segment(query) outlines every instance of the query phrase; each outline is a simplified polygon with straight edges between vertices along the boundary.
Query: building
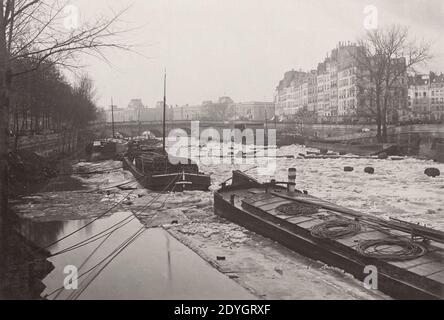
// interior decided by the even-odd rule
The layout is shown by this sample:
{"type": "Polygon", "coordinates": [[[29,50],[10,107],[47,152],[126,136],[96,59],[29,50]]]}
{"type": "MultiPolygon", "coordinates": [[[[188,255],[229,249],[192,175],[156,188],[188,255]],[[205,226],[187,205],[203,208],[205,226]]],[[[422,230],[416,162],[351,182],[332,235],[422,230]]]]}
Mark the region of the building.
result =
{"type": "MultiPolygon", "coordinates": [[[[103,116],[106,122],[112,122],[113,116],[114,113],[114,122],[136,122],[163,121],[163,102],[157,104],[155,108],[149,108],[144,105],[141,99],[132,99],[129,103],[127,108],[119,108],[118,106],[114,106],[112,113],[111,108],[105,111],[103,116]]],[[[173,112],[171,107],[167,106],[167,113],[166,111],[167,120],[173,120],[173,112]]]]}
{"type": "MultiPolygon", "coordinates": [[[[302,102],[303,104],[302,94],[303,96],[302,87],[303,83],[308,79],[309,74],[302,71],[298,71],[292,70],[285,73],[284,79],[280,81],[279,85],[276,91],[275,97],[276,111],[277,115],[293,115],[297,114],[299,110],[303,109],[302,102]]],[[[307,86],[307,101],[308,99],[308,84],[307,86]]]]}
{"type": "Polygon", "coordinates": [[[409,85],[408,94],[408,102],[409,116],[402,120],[440,121],[444,120],[444,74],[438,75],[432,72],[428,74],[422,74],[409,77],[408,81],[409,85]]]}
{"type": "Polygon", "coordinates": [[[135,110],[143,109],[146,108],[143,103],[141,99],[131,99],[128,105],[128,109],[135,110]]]}
{"type": "Polygon", "coordinates": [[[431,96],[431,114],[432,120],[437,120],[444,121],[444,74],[437,75],[431,72],[430,92],[431,91],[430,98],[431,96]]]}
{"type": "Polygon", "coordinates": [[[317,112],[317,103],[318,93],[317,74],[317,70],[313,70],[308,74],[307,83],[307,110],[309,113],[316,114],[317,112]]]}
{"type": "MultiPolygon", "coordinates": [[[[369,110],[374,107],[371,95],[367,95],[371,90],[371,83],[360,67],[358,61],[363,53],[363,48],[353,43],[344,43],[340,42],[322,62],[318,64],[317,69],[307,73],[292,70],[284,74],[284,79],[280,81],[275,94],[275,102],[278,114],[287,118],[291,118],[303,111],[304,116],[313,114],[318,122],[355,122],[361,120],[366,121],[372,118],[369,114],[369,110]]],[[[390,121],[395,121],[408,113],[407,106],[407,92],[406,63],[404,58],[393,60],[393,66],[400,69],[399,77],[392,87],[390,94],[388,117],[390,121]]]]}
{"type": "Polygon", "coordinates": [[[260,102],[254,101],[252,102],[244,102],[234,103],[230,105],[230,108],[233,109],[229,114],[234,114],[234,118],[237,120],[255,121],[259,121],[272,120],[275,115],[275,106],[273,102],[260,102]]]}
{"type": "Polygon", "coordinates": [[[357,66],[356,55],[360,52],[359,47],[354,44],[339,43],[339,44],[324,61],[318,64],[317,69],[309,72],[295,71],[293,70],[286,73],[277,88],[275,96],[275,103],[279,115],[289,116],[297,114],[302,110],[312,114],[316,114],[319,119],[323,120],[334,119],[335,121],[342,117],[347,117],[356,115],[358,100],[358,93],[356,79],[357,66]]]}
{"type": "Polygon", "coordinates": [[[173,108],[173,120],[176,121],[186,120],[195,121],[200,120],[208,115],[208,108],[203,105],[184,105],[186,106],[182,106],[173,108]]]}
{"type": "Polygon", "coordinates": [[[230,97],[220,97],[217,102],[209,101],[205,101],[200,105],[188,105],[172,108],[173,116],[174,121],[188,120],[195,121],[233,121],[234,119],[238,120],[253,121],[264,121],[273,119],[275,114],[275,104],[272,102],[259,102],[255,101],[249,102],[241,102],[235,103],[230,97]]]}

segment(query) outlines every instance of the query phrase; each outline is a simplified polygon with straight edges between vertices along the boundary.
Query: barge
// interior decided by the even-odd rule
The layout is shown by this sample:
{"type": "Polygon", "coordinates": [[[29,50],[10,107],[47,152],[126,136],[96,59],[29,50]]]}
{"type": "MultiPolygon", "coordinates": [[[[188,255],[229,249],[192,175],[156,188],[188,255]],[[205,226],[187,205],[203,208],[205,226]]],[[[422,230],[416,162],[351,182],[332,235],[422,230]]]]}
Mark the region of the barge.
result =
{"type": "Polygon", "coordinates": [[[145,188],[155,191],[189,191],[194,190],[207,191],[211,185],[211,176],[203,173],[199,172],[198,166],[187,159],[175,159],[171,162],[172,158],[159,152],[145,152],[138,155],[134,158],[128,155],[123,158],[123,169],[130,171],[139,183],[145,188]]]}
{"type": "Polygon", "coordinates": [[[288,182],[278,182],[262,183],[239,171],[234,171],[231,185],[223,184],[220,190],[214,194],[214,209],[216,214],[279,243],[298,253],[331,266],[339,268],[352,275],[363,282],[368,276],[368,267],[375,267],[377,274],[377,289],[396,299],[444,299],[444,232],[397,220],[387,220],[345,208],[312,196],[307,193],[296,189],[296,169],[290,169],[288,182]]]}

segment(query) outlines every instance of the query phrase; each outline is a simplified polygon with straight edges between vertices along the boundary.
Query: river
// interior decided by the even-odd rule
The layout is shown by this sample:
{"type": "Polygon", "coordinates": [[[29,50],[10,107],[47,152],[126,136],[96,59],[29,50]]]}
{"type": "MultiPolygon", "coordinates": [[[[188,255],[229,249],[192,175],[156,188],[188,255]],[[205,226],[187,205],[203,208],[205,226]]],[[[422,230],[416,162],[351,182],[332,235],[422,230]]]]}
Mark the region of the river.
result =
{"type": "MultiPolygon", "coordinates": [[[[163,196],[142,212],[149,218],[142,219],[143,224],[154,228],[148,229],[98,274],[105,262],[78,280],[78,291],[63,290],[60,295],[52,294],[49,299],[248,299],[256,297],[228,277],[215,269],[192,250],[169,235],[167,231],[157,227],[171,223],[172,217],[184,220],[184,232],[198,234],[208,238],[208,251],[215,259],[218,248],[228,247],[235,251],[239,243],[250,243],[254,246],[260,246],[244,231],[221,224],[213,219],[213,192],[221,183],[229,178],[233,169],[245,170],[260,181],[268,181],[273,178],[282,181],[286,181],[288,168],[295,167],[298,173],[297,187],[314,195],[350,208],[386,218],[395,218],[430,226],[444,231],[444,175],[433,179],[423,174],[427,167],[435,167],[444,173],[444,164],[408,157],[400,161],[358,158],[347,156],[336,159],[306,159],[298,155],[314,150],[299,146],[282,147],[276,150],[272,148],[255,159],[249,156],[262,148],[243,150],[247,155],[236,157],[242,146],[231,147],[213,141],[204,146],[191,148],[186,146],[180,149],[180,156],[194,155],[202,171],[212,175],[213,184],[209,192],[183,192],[169,195],[165,207],[159,208],[167,197],[163,196]],[[375,175],[365,174],[364,168],[369,166],[375,167],[375,175]],[[344,172],[344,166],[353,166],[354,172],[344,172]],[[150,219],[154,214],[159,219],[152,225],[150,219]]],[[[136,211],[152,199],[156,194],[138,187],[134,192],[115,189],[115,185],[132,179],[131,174],[120,169],[121,163],[113,161],[107,161],[100,163],[80,163],[74,166],[75,170],[91,171],[103,168],[113,168],[110,172],[103,174],[74,176],[88,191],[53,191],[24,199],[17,209],[25,219],[26,223],[22,228],[26,236],[43,247],[80,228],[84,229],[49,249],[53,253],[85,240],[126,218],[131,219],[130,211],[117,212],[89,224],[93,218],[123,198],[128,196],[136,211]]],[[[64,272],[67,266],[76,266],[79,276],[100,262],[142,226],[139,220],[135,219],[116,231],[101,245],[101,240],[49,259],[56,268],[42,281],[46,287],[42,297],[61,287],[66,276],[64,272]]],[[[354,293],[351,298],[364,294],[361,287],[350,280],[343,280],[334,273],[325,273],[323,269],[312,271],[323,280],[310,293],[276,282],[281,287],[281,292],[271,292],[259,277],[275,278],[275,266],[270,263],[279,263],[283,266],[288,263],[289,255],[284,253],[278,260],[251,265],[249,273],[244,273],[244,286],[256,290],[261,290],[270,296],[277,298],[292,296],[303,298],[348,297],[344,290],[330,289],[341,282],[344,289],[354,293]],[[257,279],[248,278],[250,272],[254,278],[254,270],[261,270],[257,279]]],[[[299,281],[308,281],[304,288],[308,286],[313,275],[301,273],[299,281]]],[[[306,263],[300,257],[291,257],[301,267],[306,263]]],[[[238,267],[243,264],[241,260],[236,260],[232,263],[238,267]]],[[[274,250],[271,245],[266,250],[274,250]]],[[[246,253],[252,248],[247,246],[246,253]]]]}
{"type": "Polygon", "coordinates": [[[110,260],[105,258],[130,236],[139,230],[142,226],[137,219],[131,220],[133,214],[121,212],[96,221],[88,220],[82,220],[42,222],[26,222],[27,237],[44,248],[48,243],[48,234],[55,235],[55,239],[61,239],[67,235],[81,228],[82,230],[51,247],[49,252],[54,253],[80,242],[113,226],[126,218],[130,222],[111,234],[109,238],[104,238],[73,251],[53,257],[48,260],[56,267],[43,281],[47,288],[41,296],[44,297],[60,288],[68,274],[64,274],[66,266],[73,266],[77,268],[79,276],[99,264],[93,271],[78,279],[78,290],[62,290],[60,294],[54,293],[46,298],[51,299],[83,299],[87,300],[98,299],[174,299],[254,299],[255,297],[227,277],[217,271],[192,251],[172,237],[164,229],[146,229],[143,234],[117,256],[103,271],[99,273],[100,269],[110,260]],[[106,261],[99,265],[102,260],[106,261]]]}

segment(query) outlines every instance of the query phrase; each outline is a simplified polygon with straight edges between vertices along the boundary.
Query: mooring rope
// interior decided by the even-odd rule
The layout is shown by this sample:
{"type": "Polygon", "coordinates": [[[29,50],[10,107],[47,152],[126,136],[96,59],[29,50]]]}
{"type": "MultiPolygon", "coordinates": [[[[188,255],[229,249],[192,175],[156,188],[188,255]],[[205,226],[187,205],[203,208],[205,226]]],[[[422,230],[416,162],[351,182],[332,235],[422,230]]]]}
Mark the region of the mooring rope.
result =
{"type": "MultiPolygon", "coordinates": [[[[110,238],[111,234],[124,226],[128,224],[135,219],[136,219],[138,214],[142,212],[148,208],[156,201],[161,197],[162,193],[158,193],[154,198],[149,201],[144,207],[136,212],[133,217],[129,216],[119,222],[111,227],[92,237],[93,238],[102,233],[120,224],[126,220],[130,217],[132,218],[124,224],[101,236],[93,241],[83,240],[88,241],[78,246],[78,244],[68,251],[65,248],[64,252],[58,253],[59,254],[65,253],[79,248],[80,247],[96,241],[104,237],[110,238]]],[[[136,239],[131,240],[139,231],[147,228],[143,227],[130,237],[114,250],[107,256],[94,266],[81,274],[78,279],[82,278],[91,272],[110,258],[113,259],[117,256],[112,257],[117,251],[120,255],[120,248],[126,248],[126,244],[129,244],[129,241],[133,241],[136,239]]],[[[56,294],[55,300],[65,288],[63,286],[53,291],[45,296],[46,299],[56,294]]],[[[173,183],[177,181],[180,175],[177,175],[164,189],[164,191],[169,189],[173,183]]],[[[168,197],[163,201],[163,207],[168,197]]],[[[171,191],[174,192],[176,184],[171,191]]]]}
{"type": "Polygon", "coordinates": [[[353,236],[357,234],[361,231],[361,225],[357,222],[349,220],[341,220],[331,220],[313,227],[311,233],[314,237],[324,239],[336,239],[353,236]]]}
{"type": "Polygon", "coordinates": [[[399,261],[412,260],[420,257],[426,254],[428,251],[425,247],[419,244],[408,240],[390,239],[379,239],[373,240],[363,241],[359,243],[356,250],[363,256],[373,258],[388,260],[399,261]],[[386,251],[390,248],[398,248],[398,251],[386,251]]]}

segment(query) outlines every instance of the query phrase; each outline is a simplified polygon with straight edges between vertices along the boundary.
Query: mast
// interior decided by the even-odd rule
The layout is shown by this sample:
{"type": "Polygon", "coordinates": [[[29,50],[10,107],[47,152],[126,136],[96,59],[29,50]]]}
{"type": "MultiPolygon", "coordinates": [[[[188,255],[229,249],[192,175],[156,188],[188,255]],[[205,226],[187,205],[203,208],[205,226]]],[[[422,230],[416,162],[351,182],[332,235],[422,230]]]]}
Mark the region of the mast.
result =
{"type": "Polygon", "coordinates": [[[114,111],[113,98],[111,98],[111,103],[112,119],[112,136],[114,140],[115,137],[115,131],[114,116],[114,111]]]}
{"type": "Polygon", "coordinates": [[[163,111],[163,148],[164,154],[166,151],[166,86],[167,76],[166,71],[165,69],[164,82],[164,92],[163,111]]]}
{"type": "Polygon", "coordinates": [[[264,145],[268,145],[268,122],[267,109],[267,105],[266,103],[264,108],[265,114],[265,135],[266,141],[264,141],[264,145]]]}
{"type": "Polygon", "coordinates": [[[139,104],[138,111],[138,135],[140,138],[141,134],[141,122],[140,118],[141,112],[141,107],[139,104]]]}

